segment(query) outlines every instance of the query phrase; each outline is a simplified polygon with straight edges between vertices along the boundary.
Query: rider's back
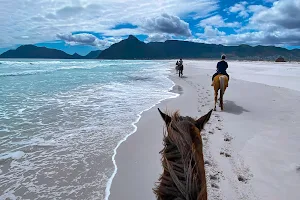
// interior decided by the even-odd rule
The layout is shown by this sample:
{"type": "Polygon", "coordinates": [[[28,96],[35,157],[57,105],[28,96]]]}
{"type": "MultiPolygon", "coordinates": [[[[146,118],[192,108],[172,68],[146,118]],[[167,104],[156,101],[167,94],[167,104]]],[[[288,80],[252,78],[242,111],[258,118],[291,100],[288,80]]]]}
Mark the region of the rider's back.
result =
{"type": "Polygon", "coordinates": [[[226,61],[222,60],[223,61],[219,61],[217,65],[217,72],[220,73],[224,74],[225,73],[226,75],[226,71],[228,67],[228,65],[226,61]]]}

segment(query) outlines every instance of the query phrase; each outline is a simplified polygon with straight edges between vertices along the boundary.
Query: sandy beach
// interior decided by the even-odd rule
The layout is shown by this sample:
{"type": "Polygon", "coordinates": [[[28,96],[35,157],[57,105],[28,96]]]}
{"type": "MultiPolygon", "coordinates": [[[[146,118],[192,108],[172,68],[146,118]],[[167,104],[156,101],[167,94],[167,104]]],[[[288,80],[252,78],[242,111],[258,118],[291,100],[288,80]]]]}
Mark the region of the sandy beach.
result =
{"type": "MultiPolygon", "coordinates": [[[[236,62],[229,65],[233,67],[229,71],[232,75],[225,96],[225,110],[213,112],[211,119],[202,132],[204,145],[204,158],[209,164],[205,166],[208,186],[209,199],[288,199],[295,200],[300,198],[300,173],[299,169],[300,163],[299,135],[300,125],[299,120],[300,114],[300,95],[299,91],[280,87],[276,84],[289,79],[284,76],[279,78],[269,73],[261,75],[267,77],[265,84],[255,78],[260,78],[248,70],[249,75],[245,81],[239,79],[239,74],[248,75],[237,69],[239,65],[250,65],[254,67],[262,63],[240,63],[236,62]],[[222,152],[227,153],[231,157],[226,157],[220,154],[222,152]]],[[[162,143],[163,130],[164,124],[158,113],[157,108],[164,110],[173,111],[179,110],[182,116],[200,117],[208,111],[213,108],[213,90],[211,86],[211,75],[214,71],[215,61],[185,61],[184,78],[178,78],[173,70],[170,77],[176,84],[171,91],[180,94],[177,98],[165,100],[143,114],[137,125],[137,131],[123,142],[117,150],[116,160],[117,172],[112,182],[109,199],[113,200],[124,199],[138,200],[143,199],[155,199],[152,189],[162,171],[159,151],[163,148],[162,143]]],[[[285,84],[294,87],[296,83],[300,83],[299,79],[294,77],[285,84]]],[[[264,69],[268,67],[272,68],[272,63],[265,63],[264,69]]]]}

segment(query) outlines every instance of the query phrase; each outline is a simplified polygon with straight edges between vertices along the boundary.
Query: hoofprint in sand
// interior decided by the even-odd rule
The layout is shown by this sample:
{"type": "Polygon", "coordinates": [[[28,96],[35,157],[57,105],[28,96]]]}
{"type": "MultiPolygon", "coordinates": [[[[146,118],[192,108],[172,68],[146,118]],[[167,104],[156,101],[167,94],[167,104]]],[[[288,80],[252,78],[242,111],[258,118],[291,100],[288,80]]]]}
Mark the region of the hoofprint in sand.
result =
{"type": "MultiPolygon", "coordinates": [[[[219,111],[213,112],[210,120],[201,133],[204,145],[204,155],[209,199],[299,199],[300,195],[300,163],[299,148],[300,134],[299,111],[300,95],[298,91],[283,88],[267,86],[271,85],[294,88],[296,81],[300,87],[300,78],[290,74],[287,70],[293,71],[296,75],[300,73],[299,64],[284,64],[280,66],[274,63],[246,62],[241,62],[242,69],[238,68],[239,62],[229,62],[229,68],[233,66],[230,71],[232,75],[224,98],[225,102],[223,113],[219,111]],[[241,78],[246,77],[248,81],[238,80],[238,74],[242,74],[241,78]],[[281,69],[282,75],[274,75],[272,70],[278,73],[281,69]],[[259,76],[267,78],[258,81],[259,76]],[[254,83],[255,81],[265,83],[265,84],[254,83]],[[263,73],[256,76],[256,72],[263,73]],[[284,85],[277,85],[280,83],[287,83],[284,85]]],[[[180,110],[181,115],[185,115],[197,117],[201,116],[213,107],[213,89],[210,85],[211,81],[211,76],[215,70],[216,61],[185,61],[184,78],[178,78],[174,71],[170,77],[175,83],[173,91],[180,94],[179,98],[164,101],[148,111],[143,113],[141,118],[137,124],[137,131],[124,142],[117,150],[116,161],[118,171],[112,183],[110,199],[155,199],[152,189],[162,171],[159,152],[163,148],[162,144],[163,130],[164,125],[157,111],[158,107],[163,110],[173,111],[180,110]]]]}

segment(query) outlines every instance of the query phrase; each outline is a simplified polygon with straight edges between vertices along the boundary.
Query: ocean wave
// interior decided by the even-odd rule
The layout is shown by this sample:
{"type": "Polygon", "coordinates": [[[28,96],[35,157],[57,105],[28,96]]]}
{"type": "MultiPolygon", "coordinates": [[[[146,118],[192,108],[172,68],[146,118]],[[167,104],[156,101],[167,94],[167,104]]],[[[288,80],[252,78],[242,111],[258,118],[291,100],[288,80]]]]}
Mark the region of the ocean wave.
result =
{"type": "Polygon", "coordinates": [[[20,159],[26,154],[22,151],[14,151],[16,152],[12,152],[1,154],[0,155],[0,164],[2,164],[6,162],[6,160],[11,160],[9,159],[16,160],[20,159]]]}
{"type": "Polygon", "coordinates": [[[58,69],[58,70],[62,70],[75,69],[92,69],[98,67],[96,66],[85,66],[87,67],[83,66],[64,66],[59,68],[58,69]]]}
{"type": "Polygon", "coordinates": [[[3,61],[2,59],[1,63],[4,64],[12,65],[15,64],[24,64],[28,65],[35,64],[59,64],[64,62],[62,61],[50,61],[52,60],[46,61],[21,61],[11,60],[7,60],[3,61]]]}
{"type": "Polygon", "coordinates": [[[81,69],[92,69],[98,66],[90,66],[86,67],[78,66],[63,66],[55,69],[41,70],[29,70],[21,72],[4,73],[0,74],[0,77],[6,77],[23,76],[27,76],[43,74],[54,73],[52,72],[63,70],[81,69]]]}
{"type": "Polygon", "coordinates": [[[0,74],[0,77],[8,77],[21,76],[25,76],[36,75],[46,73],[50,73],[54,71],[57,71],[55,70],[30,70],[28,71],[18,72],[8,73],[4,73],[0,74]]]}
{"type": "Polygon", "coordinates": [[[152,79],[152,77],[148,76],[128,76],[129,79],[135,81],[148,81],[152,79]]]}
{"type": "MultiPolygon", "coordinates": [[[[85,62],[73,64],[69,63],[38,66],[39,74],[44,67],[48,70],[70,70],[75,81],[77,76],[82,76],[81,70],[77,73],[76,69],[83,69],[98,67],[95,73],[102,73],[102,79],[87,81],[66,89],[61,88],[52,93],[45,92],[41,95],[32,95],[23,101],[11,102],[10,112],[17,114],[12,116],[12,120],[2,120],[12,126],[5,142],[0,144],[5,152],[13,152],[22,151],[26,159],[14,160],[5,153],[0,156],[7,159],[2,162],[10,162],[10,169],[13,173],[3,170],[1,178],[11,175],[12,179],[8,181],[6,191],[14,191],[14,180],[25,185],[34,184],[36,191],[28,191],[24,188],[28,195],[42,194],[50,185],[50,181],[42,185],[37,182],[33,182],[35,177],[41,179],[50,173],[51,180],[57,180],[57,184],[48,194],[49,199],[58,198],[64,198],[62,191],[68,192],[68,198],[104,199],[105,193],[108,197],[113,172],[118,169],[114,164],[114,148],[123,140],[135,132],[135,124],[140,118],[142,112],[152,107],[161,100],[177,96],[168,92],[173,82],[167,78],[169,71],[164,67],[143,62],[123,65],[119,60],[116,67],[101,69],[115,64],[111,62],[85,62]],[[69,180],[69,173],[79,169],[85,169],[69,180]],[[82,189],[88,187],[98,194],[91,194],[82,189]],[[66,173],[59,173],[61,168],[65,169],[66,173]],[[70,196],[71,190],[74,191],[74,187],[78,189],[70,196]],[[98,174],[91,178],[90,174],[98,174]],[[87,183],[87,179],[81,177],[89,177],[87,183]],[[64,180],[68,180],[67,186],[64,180]]],[[[19,68],[32,73],[36,65],[28,67],[30,65],[19,68]]],[[[75,84],[73,80],[67,80],[69,85],[75,84]]],[[[57,81],[56,76],[51,81],[57,81]]]]}

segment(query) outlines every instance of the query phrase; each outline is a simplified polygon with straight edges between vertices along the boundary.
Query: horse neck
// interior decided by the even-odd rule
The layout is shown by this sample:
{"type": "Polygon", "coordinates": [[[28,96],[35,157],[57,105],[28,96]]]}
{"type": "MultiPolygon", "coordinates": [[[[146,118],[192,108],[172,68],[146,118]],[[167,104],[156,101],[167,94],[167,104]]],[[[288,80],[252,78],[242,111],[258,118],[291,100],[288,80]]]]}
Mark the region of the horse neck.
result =
{"type": "Polygon", "coordinates": [[[197,200],[207,200],[207,190],[206,179],[204,162],[203,151],[203,146],[202,139],[200,134],[196,134],[196,137],[194,138],[193,147],[195,151],[196,161],[198,162],[197,165],[198,169],[199,167],[201,185],[201,191],[199,195],[198,196],[197,200]]]}

